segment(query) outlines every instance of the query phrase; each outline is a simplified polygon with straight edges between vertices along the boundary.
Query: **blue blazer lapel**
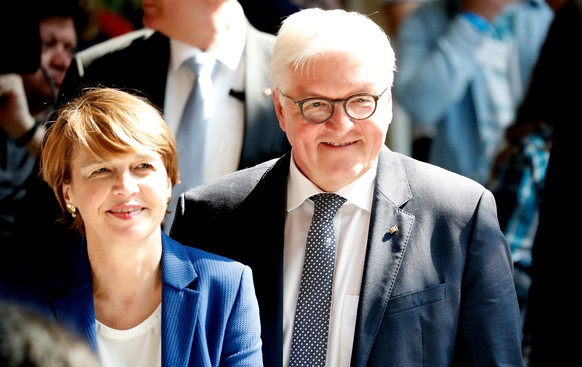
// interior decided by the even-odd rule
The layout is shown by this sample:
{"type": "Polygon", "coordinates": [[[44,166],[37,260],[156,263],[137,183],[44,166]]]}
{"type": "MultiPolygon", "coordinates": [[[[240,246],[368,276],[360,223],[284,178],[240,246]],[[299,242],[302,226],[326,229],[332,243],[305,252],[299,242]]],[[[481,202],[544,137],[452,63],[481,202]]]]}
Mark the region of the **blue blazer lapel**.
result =
{"type": "Polygon", "coordinates": [[[408,242],[408,238],[413,226],[415,218],[399,208],[413,197],[408,185],[402,164],[397,155],[384,148],[380,155],[373,202],[363,279],[358,309],[353,352],[352,353],[352,366],[365,366],[392,291],[408,242]]]}
{"type": "Polygon", "coordinates": [[[81,334],[89,343],[94,351],[97,351],[94,304],[93,299],[91,269],[88,258],[86,243],[83,238],[75,245],[68,248],[64,253],[61,259],[61,263],[56,265],[61,269],[54,278],[53,305],[56,319],[70,326],[81,334]]]}
{"type": "Polygon", "coordinates": [[[190,353],[196,353],[202,346],[193,345],[196,326],[200,305],[200,293],[190,288],[198,276],[190,262],[185,248],[162,233],[163,250],[162,260],[162,366],[170,366],[174,367],[187,366],[191,358],[190,353]]]}

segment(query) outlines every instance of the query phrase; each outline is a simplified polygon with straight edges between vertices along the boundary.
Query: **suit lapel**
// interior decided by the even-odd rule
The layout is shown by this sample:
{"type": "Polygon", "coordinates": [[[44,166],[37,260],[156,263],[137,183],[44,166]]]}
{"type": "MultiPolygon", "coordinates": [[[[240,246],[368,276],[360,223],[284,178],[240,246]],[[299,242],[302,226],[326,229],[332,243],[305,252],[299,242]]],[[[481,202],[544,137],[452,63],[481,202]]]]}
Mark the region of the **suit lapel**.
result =
{"type": "Polygon", "coordinates": [[[354,344],[352,355],[352,366],[365,366],[388,302],[407,246],[409,234],[413,228],[414,217],[399,208],[413,197],[408,185],[402,163],[397,155],[384,148],[380,153],[374,196],[365,264],[357,316],[354,344]]]}
{"type": "Polygon", "coordinates": [[[275,39],[267,38],[249,23],[247,27],[246,42],[243,55],[245,59],[245,82],[244,91],[245,99],[244,103],[245,109],[244,131],[243,144],[239,165],[239,169],[253,166],[257,164],[280,156],[290,150],[290,146],[284,132],[280,129],[276,115],[271,94],[269,74],[272,47],[275,39]]]}
{"type": "Polygon", "coordinates": [[[165,93],[170,56],[170,42],[168,38],[160,33],[156,32],[145,39],[141,47],[137,47],[133,61],[134,68],[141,68],[141,72],[129,73],[128,76],[135,79],[127,84],[129,86],[135,85],[137,90],[145,94],[152,103],[162,110],[164,109],[165,97],[165,93]]]}
{"type": "Polygon", "coordinates": [[[191,354],[203,349],[201,345],[194,345],[194,336],[196,329],[197,317],[200,312],[200,293],[189,287],[196,280],[197,275],[190,261],[185,247],[182,247],[163,233],[162,274],[162,366],[187,366],[191,358],[191,354]],[[179,320],[175,316],[179,314],[179,320]]]}
{"type": "Polygon", "coordinates": [[[68,248],[63,254],[60,260],[60,264],[55,264],[59,270],[54,279],[53,304],[56,319],[70,326],[88,340],[93,350],[97,351],[94,305],[93,300],[91,269],[88,258],[86,243],[84,239],[75,245],[68,248]]]}
{"type": "MultiPolygon", "coordinates": [[[[267,43],[262,35],[259,35],[257,30],[248,23],[247,28],[246,43],[244,51],[245,65],[245,106],[261,106],[270,107],[275,122],[276,120],[275,112],[272,106],[272,101],[269,76],[270,64],[270,58],[265,55],[266,52],[270,52],[270,48],[275,42],[267,43]]],[[[261,120],[258,118],[266,112],[261,109],[253,109],[245,108],[245,120],[257,123],[261,120]]],[[[273,128],[280,129],[278,125],[273,128]]],[[[250,130],[254,130],[253,126],[250,130]]]]}
{"type": "Polygon", "coordinates": [[[264,306],[260,308],[264,361],[276,361],[275,365],[282,366],[282,336],[283,314],[283,255],[286,202],[286,187],[290,161],[290,152],[278,160],[263,176],[251,194],[244,200],[239,209],[242,214],[233,216],[241,220],[237,223],[239,233],[246,233],[251,240],[252,250],[245,246],[240,249],[247,254],[241,254],[240,258],[253,269],[256,293],[259,304],[264,306]]]}

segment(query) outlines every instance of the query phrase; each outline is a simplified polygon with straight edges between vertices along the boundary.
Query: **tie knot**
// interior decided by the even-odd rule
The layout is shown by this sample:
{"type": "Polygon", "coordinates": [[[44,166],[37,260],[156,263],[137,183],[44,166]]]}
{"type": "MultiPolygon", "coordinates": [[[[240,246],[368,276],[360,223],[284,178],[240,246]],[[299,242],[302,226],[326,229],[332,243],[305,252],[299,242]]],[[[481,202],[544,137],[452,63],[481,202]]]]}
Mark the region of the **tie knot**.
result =
{"type": "Polygon", "coordinates": [[[311,196],[310,199],[315,203],[314,216],[321,217],[325,219],[329,219],[334,217],[339,208],[345,203],[346,199],[339,195],[332,193],[323,193],[311,196]]]}
{"type": "Polygon", "coordinates": [[[215,60],[211,55],[204,53],[200,53],[191,57],[184,62],[184,64],[195,76],[204,77],[210,77],[214,68],[215,60]]]}

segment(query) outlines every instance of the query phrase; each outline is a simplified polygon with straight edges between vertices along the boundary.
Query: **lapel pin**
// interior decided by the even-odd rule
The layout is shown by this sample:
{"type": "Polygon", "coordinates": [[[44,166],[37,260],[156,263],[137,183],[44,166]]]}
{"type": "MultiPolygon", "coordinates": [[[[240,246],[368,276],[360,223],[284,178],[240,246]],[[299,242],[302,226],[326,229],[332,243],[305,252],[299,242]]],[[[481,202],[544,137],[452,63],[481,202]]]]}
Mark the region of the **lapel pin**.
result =
{"type": "Polygon", "coordinates": [[[389,233],[389,234],[393,235],[394,234],[399,230],[397,226],[391,226],[388,231],[389,233]]]}

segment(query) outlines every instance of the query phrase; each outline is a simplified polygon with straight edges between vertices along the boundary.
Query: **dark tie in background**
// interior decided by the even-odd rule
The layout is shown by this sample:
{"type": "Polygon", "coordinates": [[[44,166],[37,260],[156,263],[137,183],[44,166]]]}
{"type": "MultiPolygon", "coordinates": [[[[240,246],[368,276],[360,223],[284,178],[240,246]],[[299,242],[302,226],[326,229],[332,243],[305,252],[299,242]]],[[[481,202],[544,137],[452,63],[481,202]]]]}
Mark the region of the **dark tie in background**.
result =
{"type": "Polygon", "coordinates": [[[312,196],[311,200],[315,203],[314,213],[308,235],[303,270],[294,322],[289,367],[310,367],[325,366],[333,280],[335,256],[335,236],[333,226],[333,217],[347,199],[332,193],[325,193],[312,196]]]}
{"type": "Polygon", "coordinates": [[[178,196],[189,189],[203,183],[204,179],[206,140],[206,134],[208,123],[213,107],[213,87],[211,78],[215,63],[215,59],[208,54],[200,53],[184,62],[183,67],[187,67],[195,77],[195,83],[185,105],[176,140],[177,140],[179,159],[179,167],[181,182],[174,187],[171,203],[169,209],[172,213],[167,215],[164,230],[168,232],[173,221],[178,196]]]}

